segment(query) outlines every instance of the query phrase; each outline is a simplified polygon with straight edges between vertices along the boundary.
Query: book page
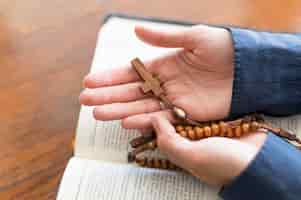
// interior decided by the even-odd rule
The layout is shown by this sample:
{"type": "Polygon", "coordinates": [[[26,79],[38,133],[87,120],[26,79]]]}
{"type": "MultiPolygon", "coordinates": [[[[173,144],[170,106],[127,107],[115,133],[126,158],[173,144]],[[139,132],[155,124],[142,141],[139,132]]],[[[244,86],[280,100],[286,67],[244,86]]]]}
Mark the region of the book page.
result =
{"type": "Polygon", "coordinates": [[[163,170],[142,168],[129,165],[119,164],[115,164],[98,161],[89,160],[77,158],[72,158],[68,165],[62,181],[57,200],[63,200],[68,199],[73,200],[100,200],[104,199],[117,200],[121,199],[126,200],[159,200],[211,200],[218,199],[218,190],[201,183],[198,179],[187,175],[183,172],[178,172],[163,170]],[[81,167],[80,171],[74,168],[78,168],[81,167]],[[78,189],[77,192],[74,188],[78,189]]]}
{"type": "MultiPolygon", "coordinates": [[[[100,31],[93,61],[91,71],[91,73],[96,73],[102,69],[120,68],[126,64],[129,64],[133,58],[138,57],[143,60],[161,55],[170,51],[174,51],[176,49],[170,49],[153,47],[145,44],[136,38],[134,31],[134,26],[137,24],[141,24],[157,28],[170,30],[183,28],[184,26],[142,21],[130,19],[126,19],[117,17],[113,17],[104,25],[100,31]]],[[[94,120],[92,112],[93,108],[84,106],[81,109],[77,130],[75,154],[78,157],[118,162],[126,162],[127,156],[127,152],[129,148],[129,141],[137,135],[137,131],[121,129],[120,121],[103,122],[94,120]]]]}

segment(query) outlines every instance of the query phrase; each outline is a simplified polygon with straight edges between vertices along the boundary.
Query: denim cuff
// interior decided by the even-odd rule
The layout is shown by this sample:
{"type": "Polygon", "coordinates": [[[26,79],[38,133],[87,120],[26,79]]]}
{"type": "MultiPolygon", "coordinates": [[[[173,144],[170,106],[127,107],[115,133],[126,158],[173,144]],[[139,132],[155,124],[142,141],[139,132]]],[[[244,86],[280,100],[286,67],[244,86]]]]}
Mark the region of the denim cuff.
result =
{"type": "Polygon", "coordinates": [[[301,111],[301,37],[293,34],[286,34],[263,32],[258,32],[246,29],[232,28],[226,28],[231,32],[234,46],[234,77],[230,117],[233,118],[246,114],[254,112],[259,112],[270,115],[280,116],[293,114],[301,111]]]}
{"type": "Polygon", "coordinates": [[[289,200],[295,200],[300,199],[301,195],[301,153],[297,148],[271,133],[270,132],[263,146],[252,162],[250,164],[232,183],[224,187],[220,193],[221,197],[226,200],[238,200],[245,199],[243,200],[266,199],[289,200]]]}

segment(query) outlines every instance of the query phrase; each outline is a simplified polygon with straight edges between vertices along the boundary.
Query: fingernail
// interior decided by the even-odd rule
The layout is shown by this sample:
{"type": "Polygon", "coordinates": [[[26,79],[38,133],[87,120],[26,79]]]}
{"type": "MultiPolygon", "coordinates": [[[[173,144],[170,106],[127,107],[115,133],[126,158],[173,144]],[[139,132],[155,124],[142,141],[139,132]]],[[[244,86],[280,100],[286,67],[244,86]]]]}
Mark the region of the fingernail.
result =
{"type": "Polygon", "coordinates": [[[79,96],[80,103],[86,105],[93,105],[93,90],[86,89],[82,91],[79,96]]]}
{"type": "Polygon", "coordinates": [[[84,77],[83,82],[83,86],[84,88],[88,86],[89,84],[90,81],[91,83],[92,78],[91,74],[88,74],[84,77]]]}

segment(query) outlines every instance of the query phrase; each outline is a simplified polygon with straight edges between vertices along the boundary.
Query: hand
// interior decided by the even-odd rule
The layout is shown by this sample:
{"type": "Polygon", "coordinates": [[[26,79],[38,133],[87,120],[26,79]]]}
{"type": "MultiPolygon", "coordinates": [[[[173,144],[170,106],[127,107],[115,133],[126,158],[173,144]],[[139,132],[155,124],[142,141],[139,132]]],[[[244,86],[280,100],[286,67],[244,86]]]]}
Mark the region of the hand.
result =
{"type": "MultiPolygon", "coordinates": [[[[239,139],[217,138],[210,138],[195,142],[191,142],[177,135],[171,123],[176,122],[169,110],[161,110],[158,100],[152,98],[147,95],[142,94],[140,89],[141,83],[136,73],[129,65],[121,69],[105,71],[95,74],[90,74],[85,77],[84,82],[85,89],[80,96],[80,103],[87,105],[94,105],[94,117],[99,120],[110,120],[121,119],[124,128],[133,128],[142,129],[154,127],[158,135],[158,148],[167,155],[170,160],[179,166],[187,170],[207,183],[217,185],[223,185],[228,183],[241,173],[255,156],[266,137],[263,133],[252,134],[239,139]]],[[[138,26],[135,31],[138,37],[142,40],[152,45],[164,47],[176,47],[181,49],[167,55],[145,62],[147,68],[154,73],[158,74],[160,79],[164,82],[163,86],[167,93],[167,98],[175,105],[185,110],[191,119],[203,121],[225,118],[229,114],[232,93],[233,71],[233,47],[231,37],[226,29],[214,28],[201,25],[175,32],[165,32],[150,30],[138,26]]]]}
{"type": "Polygon", "coordinates": [[[154,116],[152,119],[152,123],[157,135],[157,144],[160,151],[167,155],[169,160],[178,166],[186,170],[203,181],[209,184],[218,186],[227,185],[245,170],[250,163],[254,158],[263,144],[267,136],[267,134],[263,132],[252,133],[244,136],[238,139],[234,139],[219,137],[215,137],[204,139],[197,141],[190,141],[176,133],[174,128],[166,118],[159,116],[154,116]]]}
{"type": "MultiPolygon", "coordinates": [[[[227,117],[229,112],[232,92],[233,72],[233,47],[230,33],[224,29],[200,25],[175,32],[166,32],[150,30],[142,27],[135,27],[136,35],[143,41],[152,45],[163,47],[173,47],[181,49],[167,55],[145,62],[147,68],[152,72],[157,74],[163,82],[163,86],[166,91],[167,97],[174,105],[185,110],[189,118],[200,121],[205,121],[227,117]]],[[[89,89],[84,90],[80,97],[80,103],[87,105],[96,105],[94,112],[95,118],[99,120],[109,120],[122,119],[122,124],[124,128],[147,128],[151,127],[151,117],[155,115],[163,116],[167,117],[170,121],[176,122],[169,110],[160,110],[159,101],[144,94],[143,95],[139,87],[141,83],[135,71],[129,66],[123,68],[106,71],[95,74],[89,74],[84,80],[84,86],[89,89]]]]}

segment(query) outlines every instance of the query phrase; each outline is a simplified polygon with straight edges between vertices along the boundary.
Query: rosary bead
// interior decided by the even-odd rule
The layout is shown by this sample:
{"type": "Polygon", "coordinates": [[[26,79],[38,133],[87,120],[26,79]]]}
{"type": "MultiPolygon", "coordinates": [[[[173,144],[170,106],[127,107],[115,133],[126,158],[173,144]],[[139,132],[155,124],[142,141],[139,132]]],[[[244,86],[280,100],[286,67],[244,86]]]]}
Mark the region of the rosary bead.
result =
{"type": "Polygon", "coordinates": [[[202,139],[204,136],[203,131],[204,133],[203,128],[201,128],[197,126],[195,128],[194,126],[194,131],[196,135],[197,140],[198,139],[202,139]]]}
{"type": "Polygon", "coordinates": [[[222,122],[219,122],[220,129],[220,133],[219,136],[224,137],[226,134],[227,130],[227,126],[225,122],[221,121],[222,122]]]}
{"type": "Polygon", "coordinates": [[[218,136],[219,132],[219,126],[217,124],[213,123],[211,126],[212,131],[212,135],[214,136],[218,136]]]}
{"type": "Polygon", "coordinates": [[[192,127],[190,126],[186,126],[185,129],[187,131],[192,130],[192,127]]]}
{"type": "Polygon", "coordinates": [[[227,137],[232,138],[234,136],[233,131],[231,127],[228,127],[227,130],[227,137]]]}
{"type": "Polygon", "coordinates": [[[184,130],[184,127],[180,125],[177,125],[176,128],[176,130],[178,133],[184,130]]]}
{"type": "Polygon", "coordinates": [[[241,127],[239,126],[235,128],[235,136],[237,137],[241,137],[242,134],[241,127]]]}
{"type": "Polygon", "coordinates": [[[178,168],[173,164],[174,163],[169,162],[168,163],[168,169],[174,170],[178,168]]]}
{"type": "Polygon", "coordinates": [[[251,131],[256,131],[258,129],[259,125],[256,121],[253,121],[251,124],[251,131]]]}
{"type": "Polygon", "coordinates": [[[161,168],[166,169],[168,168],[168,161],[164,159],[162,159],[161,162],[161,168]]]}
{"type": "Polygon", "coordinates": [[[188,135],[189,139],[194,140],[196,140],[196,133],[192,130],[188,130],[188,135]]]}
{"type": "Polygon", "coordinates": [[[179,134],[183,137],[187,138],[187,132],[183,130],[183,132],[182,130],[179,134]]]}
{"type": "Polygon", "coordinates": [[[247,134],[249,132],[250,128],[249,124],[247,123],[243,123],[242,128],[242,130],[243,134],[247,134]]]}
{"type": "Polygon", "coordinates": [[[136,162],[138,165],[145,166],[146,164],[146,158],[136,158],[136,162]]]}
{"type": "Polygon", "coordinates": [[[154,159],[146,159],[146,166],[153,168],[154,164],[154,161],[153,163],[154,159]]]}
{"type": "Polygon", "coordinates": [[[211,135],[211,128],[209,126],[205,126],[204,129],[204,133],[205,137],[210,137],[211,135]]]}
{"type": "Polygon", "coordinates": [[[161,167],[161,163],[159,159],[158,158],[154,158],[153,165],[154,163],[154,168],[160,168],[161,167]]]}

